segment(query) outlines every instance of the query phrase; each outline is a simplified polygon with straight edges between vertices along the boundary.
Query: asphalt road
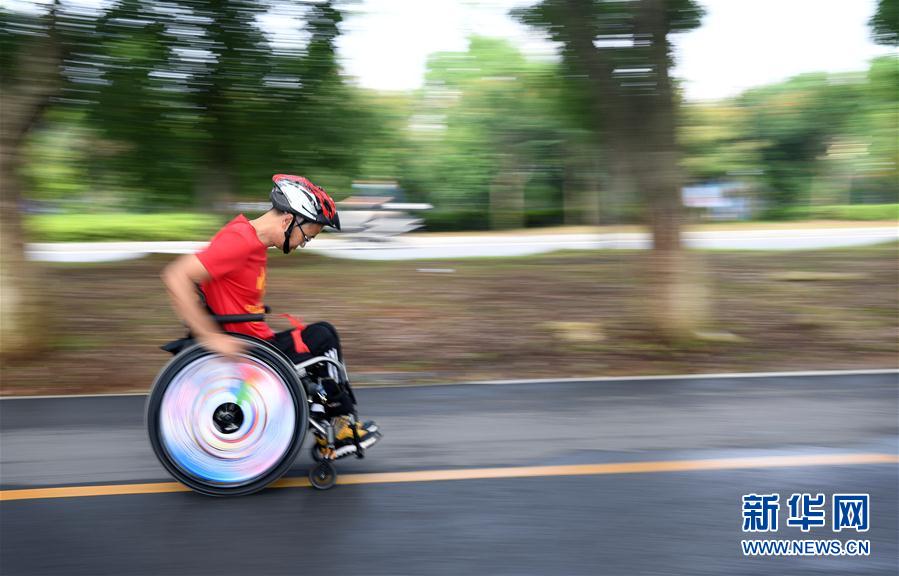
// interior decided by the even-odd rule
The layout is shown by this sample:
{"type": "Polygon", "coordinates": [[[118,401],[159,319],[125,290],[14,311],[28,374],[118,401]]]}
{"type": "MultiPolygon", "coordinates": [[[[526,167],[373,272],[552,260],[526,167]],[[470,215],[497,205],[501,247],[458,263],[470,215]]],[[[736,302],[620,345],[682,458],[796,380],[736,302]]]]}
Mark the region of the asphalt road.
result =
{"type": "MultiPolygon", "coordinates": [[[[362,415],[379,421],[386,438],[363,460],[340,460],[340,473],[363,481],[321,493],[305,487],[273,489],[242,499],[216,499],[185,492],[3,501],[0,505],[0,574],[301,574],[305,572],[371,574],[896,574],[899,563],[899,376],[895,372],[864,375],[794,376],[439,386],[358,390],[362,415]],[[805,493],[870,493],[870,531],[834,534],[829,525],[806,534],[785,524],[789,495],[805,493]],[[748,558],[741,555],[740,540],[748,538],[871,540],[869,556],[748,558]],[[780,530],[775,534],[743,534],[740,497],[748,493],[781,495],[780,530]],[[546,467],[536,476],[481,479],[466,476],[475,468],[546,467]],[[555,474],[576,465],[644,465],[643,471],[555,474]],[[850,457],[868,454],[886,456],[887,462],[813,464],[808,457],[850,457]],[[415,472],[451,469],[459,480],[416,481],[415,472]],[[407,481],[367,481],[362,473],[411,472],[407,481]],[[715,463],[664,471],[656,462],[715,463]],[[753,466],[734,464],[732,458],[755,458],[753,466]]],[[[7,495],[15,490],[60,486],[170,482],[149,448],[142,423],[143,396],[0,400],[0,489],[7,495]]],[[[310,462],[304,451],[288,477],[304,477],[310,462]]]]}
{"type": "MultiPolygon", "coordinates": [[[[594,249],[646,249],[652,245],[648,233],[565,233],[552,235],[536,233],[496,235],[466,234],[454,236],[419,234],[384,237],[379,241],[370,241],[351,236],[337,237],[324,236],[309,246],[307,250],[339,258],[369,260],[399,260],[521,256],[563,250],[594,249]]],[[[875,226],[853,228],[720,230],[714,231],[684,232],[684,243],[691,248],[739,250],[803,250],[870,245],[899,240],[899,228],[875,226]]],[[[205,247],[205,242],[71,242],[30,244],[26,248],[30,259],[42,261],[67,262],[98,262],[134,259],[153,253],[191,254],[205,247]]]]}

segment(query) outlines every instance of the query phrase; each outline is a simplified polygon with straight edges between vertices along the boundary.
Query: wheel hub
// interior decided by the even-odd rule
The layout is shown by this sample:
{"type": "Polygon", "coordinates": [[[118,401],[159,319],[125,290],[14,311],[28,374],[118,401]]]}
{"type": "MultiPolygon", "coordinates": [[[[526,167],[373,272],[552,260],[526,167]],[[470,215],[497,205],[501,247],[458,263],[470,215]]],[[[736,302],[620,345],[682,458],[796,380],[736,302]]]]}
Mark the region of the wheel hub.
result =
{"type": "Polygon", "coordinates": [[[231,402],[226,402],[217,407],[213,415],[213,422],[217,430],[224,434],[232,434],[238,431],[243,422],[244,418],[243,412],[239,405],[231,402]]]}

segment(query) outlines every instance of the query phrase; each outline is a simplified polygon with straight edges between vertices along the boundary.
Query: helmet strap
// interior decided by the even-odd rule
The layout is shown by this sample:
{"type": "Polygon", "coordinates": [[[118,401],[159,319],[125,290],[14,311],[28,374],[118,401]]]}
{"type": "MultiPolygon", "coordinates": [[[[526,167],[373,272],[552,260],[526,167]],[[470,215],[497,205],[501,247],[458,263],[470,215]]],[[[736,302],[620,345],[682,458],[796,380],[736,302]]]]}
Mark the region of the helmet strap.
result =
{"type": "Polygon", "coordinates": [[[284,254],[290,254],[290,237],[294,228],[297,223],[297,216],[294,214],[292,219],[285,232],[284,242],[282,247],[284,254]]]}

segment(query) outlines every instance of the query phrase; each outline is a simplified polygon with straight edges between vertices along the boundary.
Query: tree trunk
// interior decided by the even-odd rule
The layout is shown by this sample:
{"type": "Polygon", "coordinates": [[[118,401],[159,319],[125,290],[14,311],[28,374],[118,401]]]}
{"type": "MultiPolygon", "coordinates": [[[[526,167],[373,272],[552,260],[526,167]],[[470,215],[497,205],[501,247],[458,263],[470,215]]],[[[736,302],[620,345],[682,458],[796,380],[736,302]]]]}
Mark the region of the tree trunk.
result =
{"type": "Polygon", "coordinates": [[[234,200],[237,189],[235,173],[232,134],[227,125],[227,113],[223,104],[226,90],[224,76],[226,70],[217,70],[213,76],[212,83],[207,93],[203,94],[199,105],[207,112],[204,121],[210,140],[205,151],[204,166],[199,172],[199,180],[196,184],[194,200],[201,211],[213,210],[223,213],[231,213],[230,203],[234,200]]]}
{"type": "Polygon", "coordinates": [[[638,162],[639,148],[628,142],[632,136],[631,132],[632,128],[627,126],[622,126],[610,131],[616,142],[607,146],[605,151],[606,165],[606,187],[603,204],[605,221],[612,223],[632,222],[642,218],[642,211],[645,207],[638,205],[641,191],[636,180],[636,174],[640,168],[633,163],[638,162]]]}
{"type": "Polygon", "coordinates": [[[489,190],[490,206],[490,223],[492,229],[502,229],[523,228],[525,223],[524,204],[524,190],[527,180],[527,173],[516,166],[516,157],[510,154],[501,154],[500,170],[491,185],[489,190]]]}
{"type": "Polygon", "coordinates": [[[633,144],[630,155],[633,160],[640,159],[641,167],[633,172],[648,211],[647,215],[653,239],[653,251],[650,262],[654,280],[651,285],[656,322],[661,334],[670,341],[690,340],[707,320],[707,306],[698,258],[691,258],[683,249],[681,242],[681,229],[684,213],[681,198],[681,177],[675,131],[676,110],[669,72],[668,26],[665,0],[643,0],[637,21],[644,26],[645,35],[651,38],[651,65],[655,72],[655,89],[651,96],[637,99],[634,119],[642,122],[634,138],[624,140],[633,144]]]}
{"type": "Polygon", "coordinates": [[[196,183],[194,194],[194,201],[201,212],[213,211],[225,214],[229,214],[233,211],[230,205],[236,197],[237,185],[231,152],[232,146],[226,131],[221,129],[219,122],[223,122],[217,108],[214,107],[215,99],[211,99],[207,106],[210,116],[207,120],[212,141],[205,150],[205,164],[199,172],[199,179],[196,183]]]}
{"type": "Polygon", "coordinates": [[[576,225],[581,223],[582,213],[580,204],[582,196],[583,184],[583,179],[581,171],[581,164],[578,160],[578,154],[576,146],[565,147],[565,160],[563,168],[562,192],[563,210],[563,221],[565,225],[576,225]]]}
{"type": "Polygon", "coordinates": [[[41,309],[43,302],[37,267],[26,259],[23,232],[19,204],[18,163],[15,150],[11,150],[4,143],[2,153],[2,166],[0,170],[0,186],[3,190],[0,201],[0,269],[0,355],[4,360],[31,355],[41,350],[45,331],[43,318],[47,315],[41,309]]]}
{"type": "Polygon", "coordinates": [[[196,184],[195,195],[195,201],[199,210],[203,212],[213,212],[230,213],[232,210],[230,206],[235,196],[236,187],[234,175],[227,165],[212,160],[201,170],[199,180],[196,184]]]}
{"type": "Polygon", "coordinates": [[[670,151],[647,155],[647,160],[653,163],[654,168],[638,178],[641,189],[647,197],[648,219],[653,241],[648,273],[649,302],[653,305],[653,318],[660,335],[672,342],[691,340],[708,321],[707,289],[700,255],[691,254],[682,247],[680,231],[683,215],[678,184],[676,154],[670,151]]]}
{"type": "Polygon", "coordinates": [[[38,353],[44,345],[47,328],[43,319],[46,315],[42,309],[43,301],[38,267],[26,259],[24,233],[20,210],[22,187],[20,179],[23,146],[29,134],[41,120],[53,97],[60,89],[59,69],[63,61],[63,52],[56,37],[55,20],[59,4],[56,0],[45,17],[46,36],[34,35],[28,45],[19,48],[15,65],[17,80],[4,85],[0,94],[0,341],[0,356],[6,359],[38,353]]]}
{"type": "Polygon", "coordinates": [[[590,225],[595,226],[599,224],[599,213],[600,207],[595,154],[591,148],[584,149],[584,143],[578,143],[567,147],[565,152],[566,160],[564,167],[563,194],[564,224],[569,225],[590,225]]]}

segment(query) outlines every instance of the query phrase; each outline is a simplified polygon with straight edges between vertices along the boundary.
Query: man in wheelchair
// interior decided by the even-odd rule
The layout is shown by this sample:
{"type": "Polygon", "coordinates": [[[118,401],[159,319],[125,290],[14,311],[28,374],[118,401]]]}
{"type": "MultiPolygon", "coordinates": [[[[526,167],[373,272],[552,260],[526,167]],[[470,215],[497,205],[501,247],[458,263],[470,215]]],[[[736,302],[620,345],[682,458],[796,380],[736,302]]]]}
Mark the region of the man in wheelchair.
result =
{"type": "MultiPolygon", "coordinates": [[[[267,252],[269,247],[280,247],[285,254],[298,247],[305,247],[327,226],[340,230],[340,224],[334,201],[324,190],[303,177],[280,174],[273,176],[274,186],[270,195],[272,209],[251,221],[241,214],[228,223],[214,236],[204,251],[178,258],[165,268],[162,277],[176,312],[188,327],[193,337],[206,348],[228,357],[234,357],[244,349],[245,343],[225,332],[235,332],[266,340],[285,353],[294,364],[319,356],[327,356],[344,363],[339,337],[333,326],[323,321],[306,326],[286,315],[295,328],[276,333],[263,321],[217,325],[210,314],[221,315],[261,314],[265,312],[263,297],[265,292],[267,252]],[[202,294],[198,299],[197,286],[202,294]]],[[[318,386],[311,396],[316,400],[311,409],[311,418],[334,418],[335,450],[339,456],[372,446],[380,436],[377,425],[371,421],[350,423],[346,415],[355,412],[355,399],[349,384],[332,364],[320,365],[309,368],[316,371],[318,386]]],[[[317,437],[319,449],[324,450],[327,442],[323,437],[317,437]]]]}

